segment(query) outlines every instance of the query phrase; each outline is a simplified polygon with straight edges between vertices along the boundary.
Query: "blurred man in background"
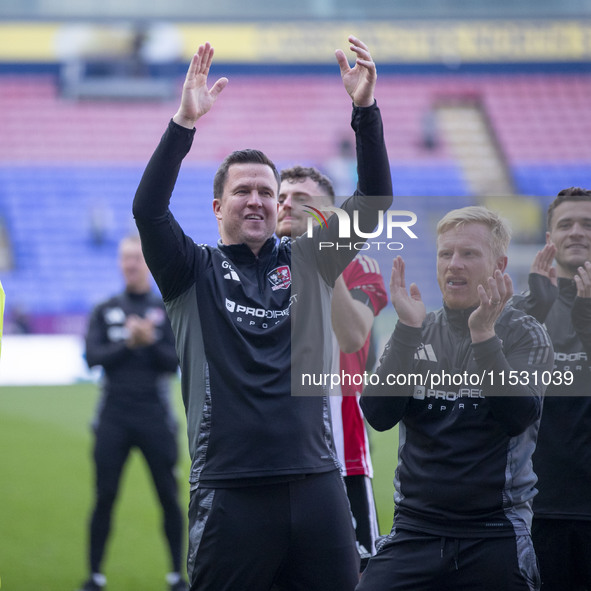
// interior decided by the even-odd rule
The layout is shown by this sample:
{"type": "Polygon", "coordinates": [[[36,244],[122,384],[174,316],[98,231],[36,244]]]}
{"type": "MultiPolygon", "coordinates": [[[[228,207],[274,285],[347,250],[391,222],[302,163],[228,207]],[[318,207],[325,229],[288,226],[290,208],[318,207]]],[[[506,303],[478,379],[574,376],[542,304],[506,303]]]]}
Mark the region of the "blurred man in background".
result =
{"type": "MultiPolygon", "coordinates": [[[[366,371],[370,341],[370,334],[374,318],[387,303],[387,295],[382,275],[376,260],[364,254],[358,254],[335,281],[332,298],[331,317],[334,334],[331,373],[340,376],[345,373],[349,379],[329,392],[333,435],[337,456],[340,462],[354,521],[357,543],[361,559],[361,571],[365,568],[368,558],[375,553],[375,542],[379,533],[372,483],[373,472],[368,437],[358,399],[364,384],[354,379],[366,371]]],[[[312,219],[302,206],[311,206],[320,210],[325,207],[334,205],[335,195],[331,180],[313,167],[296,166],[281,171],[278,219],[276,234],[281,238],[285,236],[295,238],[306,232],[308,220],[312,219]]]]}
{"type": "Polygon", "coordinates": [[[170,591],[184,591],[188,588],[181,575],[183,527],[175,471],[178,454],[176,434],[177,427],[170,401],[170,381],[178,365],[173,334],[161,299],[151,289],[150,274],[142,254],[139,236],[123,238],[119,246],[119,263],[125,284],[124,291],[100,304],[92,312],[86,337],[86,358],[89,366],[103,366],[102,394],[93,426],[95,435],[94,455],[95,469],[95,504],[90,523],[89,542],[89,561],[90,575],[80,591],[99,591],[105,589],[106,579],[101,570],[111,523],[111,517],[123,468],[132,449],[137,447],[146,458],[163,511],[163,526],[170,554],[171,572],[166,576],[170,591]]]}
{"type": "Polygon", "coordinates": [[[542,583],[544,591],[591,590],[591,399],[591,191],[576,186],[561,191],[548,208],[547,219],[546,245],[534,258],[529,279],[529,295],[514,297],[514,305],[523,309],[545,324],[554,346],[554,366],[559,375],[572,375],[573,379],[569,384],[550,383],[547,388],[536,450],[533,457],[534,469],[538,477],[539,494],[534,499],[533,539],[540,566],[542,583]]]}

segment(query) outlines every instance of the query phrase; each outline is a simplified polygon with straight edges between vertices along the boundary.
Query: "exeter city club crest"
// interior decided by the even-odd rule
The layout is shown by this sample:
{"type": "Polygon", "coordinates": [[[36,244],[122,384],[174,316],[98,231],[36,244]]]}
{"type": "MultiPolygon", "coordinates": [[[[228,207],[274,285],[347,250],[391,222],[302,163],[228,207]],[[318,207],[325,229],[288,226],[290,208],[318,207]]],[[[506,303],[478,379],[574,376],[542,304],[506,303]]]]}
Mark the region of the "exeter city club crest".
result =
{"type": "Polygon", "coordinates": [[[282,266],[275,269],[268,273],[267,277],[272,286],[272,290],[275,291],[279,289],[288,289],[291,285],[291,274],[289,266],[282,266]]]}

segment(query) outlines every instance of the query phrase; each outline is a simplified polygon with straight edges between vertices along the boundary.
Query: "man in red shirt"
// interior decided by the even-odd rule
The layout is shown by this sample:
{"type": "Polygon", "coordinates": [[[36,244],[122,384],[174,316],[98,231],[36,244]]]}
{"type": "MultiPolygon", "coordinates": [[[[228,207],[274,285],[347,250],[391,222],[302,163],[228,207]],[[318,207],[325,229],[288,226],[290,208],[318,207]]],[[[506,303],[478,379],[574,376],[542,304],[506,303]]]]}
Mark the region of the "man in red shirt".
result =
{"type": "MultiPolygon", "coordinates": [[[[387,303],[387,293],[377,261],[364,254],[358,254],[335,282],[332,299],[333,353],[332,376],[347,376],[340,384],[330,390],[330,401],[333,436],[337,454],[340,461],[354,520],[362,571],[370,556],[375,553],[375,542],[379,532],[372,485],[373,470],[371,462],[368,437],[358,399],[364,386],[359,377],[366,371],[370,344],[370,333],[374,318],[387,303]]],[[[320,209],[334,205],[335,195],[331,180],[313,167],[296,166],[281,172],[280,203],[276,233],[279,237],[290,236],[294,238],[306,232],[309,215],[302,206],[310,206],[320,209]]]]}

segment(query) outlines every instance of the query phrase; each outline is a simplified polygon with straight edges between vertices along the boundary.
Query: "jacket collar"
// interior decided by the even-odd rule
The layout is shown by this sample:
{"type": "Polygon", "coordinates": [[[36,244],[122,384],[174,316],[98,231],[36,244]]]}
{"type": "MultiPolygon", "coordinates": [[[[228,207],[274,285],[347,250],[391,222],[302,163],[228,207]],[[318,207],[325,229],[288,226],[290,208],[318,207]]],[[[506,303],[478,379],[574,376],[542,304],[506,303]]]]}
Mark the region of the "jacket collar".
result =
{"type": "Polygon", "coordinates": [[[558,287],[560,295],[571,301],[575,298],[577,293],[577,289],[575,281],[569,278],[558,277],[558,287]]]}
{"type": "Polygon", "coordinates": [[[233,260],[239,262],[255,262],[256,260],[265,261],[277,250],[276,239],[273,235],[264,243],[257,257],[246,243],[228,245],[224,244],[219,239],[217,246],[220,251],[233,260]]]}
{"type": "Polygon", "coordinates": [[[471,314],[478,306],[474,306],[466,309],[450,309],[444,303],[443,310],[448,323],[452,329],[461,332],[469,331],[468,324],[468,319],[471,314]]]}

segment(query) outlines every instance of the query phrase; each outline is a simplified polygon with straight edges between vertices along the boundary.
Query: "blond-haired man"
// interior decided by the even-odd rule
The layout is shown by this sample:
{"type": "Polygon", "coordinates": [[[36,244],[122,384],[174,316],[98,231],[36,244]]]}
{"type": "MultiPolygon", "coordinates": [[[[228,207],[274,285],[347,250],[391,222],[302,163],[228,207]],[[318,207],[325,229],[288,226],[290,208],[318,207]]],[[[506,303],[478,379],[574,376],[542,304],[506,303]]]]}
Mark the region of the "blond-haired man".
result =
{"type": "Polygon", "coordinates": [[[370,424],[381,431],[400,423],[399,461],[395,481],[395,512],[392,532],[380,544],[377,555],[370,560],[358,590],[409,590],[530,590],[539,588],[539,579],[530,532],[536,478],[530,465],[541,414],[543,387],[534,377],[552,368],[552,347],[545,331],[538,322],[506,304],[512,293],[512,281],[505,272],[510,232],[502,219],[484,207],[469,207],[449,212],[437,225],[437,280],[443,296],[443,307],[427,315],[418,287],[413,283],[406,289],[404,260],[400,257],[394,260],[390,285],[391,298],[399,318],[382,358],[378,372],[380,385],[366,387],[361,405],[370,424]]]}

